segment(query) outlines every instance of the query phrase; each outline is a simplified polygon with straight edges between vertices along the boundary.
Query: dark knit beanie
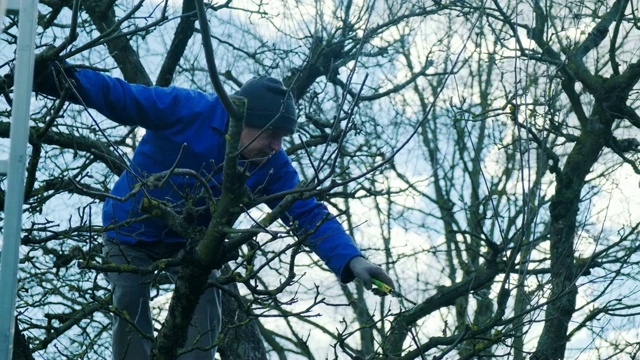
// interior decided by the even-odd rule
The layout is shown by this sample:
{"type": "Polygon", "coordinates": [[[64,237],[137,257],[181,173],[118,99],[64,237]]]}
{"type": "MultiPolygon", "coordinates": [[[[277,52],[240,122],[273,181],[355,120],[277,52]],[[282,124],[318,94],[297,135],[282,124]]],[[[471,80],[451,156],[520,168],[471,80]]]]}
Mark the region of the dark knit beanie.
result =
{"type": "Polygon", "coordinates": [[[294,134],[297,123],[297,116],[294,98],[287,88],[285,88],[282,82],[274,78],[266,76],[260,76],[250,79],[234,94],[243,97],[247,99],[245,126],[247,126],[261,129],[270,128],[284,131],[288,134],[294,134]]]}

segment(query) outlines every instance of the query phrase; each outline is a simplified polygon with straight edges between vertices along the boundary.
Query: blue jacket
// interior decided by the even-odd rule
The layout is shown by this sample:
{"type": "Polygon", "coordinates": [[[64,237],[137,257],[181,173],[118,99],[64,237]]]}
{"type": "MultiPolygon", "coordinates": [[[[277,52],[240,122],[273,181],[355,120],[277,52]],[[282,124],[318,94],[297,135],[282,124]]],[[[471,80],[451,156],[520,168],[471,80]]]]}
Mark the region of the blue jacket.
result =
{"type": "MultiPolygon", "coordinates": [[[[215,196],[219,196],[225,148],[228,114],[216,95],[175,87],[151,87],[129,83],[92,70],[67,70],[68,75],[75,80],[77,92],[87,106],[98,111],[106,117],[122,125],[142,126],[146,130],[133,155],[129,170],[125,171],[116,182],[111,192],[115,196],[122,197],[130,193],[141,178],[170,169],[179,157],[177,168],[190,169],[198,172],[208,183],[215,196]]],[[[193,178],[174,175],[165,187],[151,189],[146,188],[124,202],[108,198],[103,205],[103,226],[121,224],[117,229],[105,233],[109,238],[127,244],[143,241],[181,242],[186,241],[158,218],[139,212],[141,200],[147,195],[170,204],[179,214],[184,208],[185,199],[189,199],[198,206],[206,205],[199,186],[193,178]],[[145,215],[141,221],[126,222],[145,215]]],[[[326,207],[314,198],[296,201],[281,219],[287,226],[294,220],[299,235],[309,235],[306,243],[344,283],[354,278],[347,265],[351,259],[362,254],[341,225],[328,211],[326,207]]],[[[250,174],[246,184],[254,196],[274,194],[295,188],[299,181],[299,177],[286,153],[282,149],[261,165],[245,162],[239,165],[247,168],[250,174]]],[[[38,84],[37,90],[50,95],[58,95],[54,82],[50,79],[38,84]]],[[[192,219],[197,225],[206,226],[211,218],[209,211],[202,211],[192,219]]],[[[277,206],[279,199],[266,204],[272,208],[277,206]]]]}

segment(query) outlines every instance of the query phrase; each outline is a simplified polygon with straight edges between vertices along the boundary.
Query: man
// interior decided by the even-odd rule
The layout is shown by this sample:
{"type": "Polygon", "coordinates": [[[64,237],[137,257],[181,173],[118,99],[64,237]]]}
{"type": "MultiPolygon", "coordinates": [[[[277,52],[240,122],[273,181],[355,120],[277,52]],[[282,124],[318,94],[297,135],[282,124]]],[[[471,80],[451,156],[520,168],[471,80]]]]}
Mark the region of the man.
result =
{"type": "MultiPolygon", "coordinates": [[[[175,87],[166,88],[137,85],[90,70],[77,70],[65,65],[55,64],[35,85],[36,91],[53,96],[61,96],[61,84],[73,84],[70,101],[84,104],[120,124],[144,127],[146,133],[136,148],[129,168],[118,179],[103,206],[103,224],[105,228],[105,255],[113,263],[146,267],[158,259],[174,258],[185,245],[185,240],[160,219],[140,211],[143,198],[150,197],[171,205],[175,212],[182,214],[186,208],[204,210],[193,213],[191,221],[196,225],[206,226],[211,218],[200,184],[191,177],[173,175],[164,187],[147,188],[129,196],[139,183],[152,175],[174,168],[193,170],[206,180],[213,195],[219,197],[229,115],[216,95],[175,87]]],[[[235,95],[246,99],[246,119],[240,140],[241,160],[239,164],[249,175],[245,184],[255,198],[294,189],[300,180],[282,146],[282,138],[296,130],[297,117],[294,99],[281,82],[273,78],[262,76],[246,82],[235,95]]],[[[281,219],[287,225],[294,224],[298,235],[303,237],[308,245],[345,284],[358,277],[369,290],[373,277],[393,286],[392,280],[382,269],[366,260],[338,221],[330,214],[324,205],[312,198],[296,201],[281,219]]],[[[149,302],[150,282],[153,276],[123,272],[106,274],[113,289],[113,300],[116,311],[113,322],[113,359],[144,359],[149,357],[153,330],[149,302]]],[[[220,292],[212,287],[201,297],[192,321],[185,349],[195,346],[202,350],[189,351],[180,359],[213,359],[216,349],[212,346],[220,329],[220,292]]],[[[273,208],[281,200],[271,200],[266,204],[273,208]]],[[[215,270],[210,277],[218,276],[215,270]]]]}

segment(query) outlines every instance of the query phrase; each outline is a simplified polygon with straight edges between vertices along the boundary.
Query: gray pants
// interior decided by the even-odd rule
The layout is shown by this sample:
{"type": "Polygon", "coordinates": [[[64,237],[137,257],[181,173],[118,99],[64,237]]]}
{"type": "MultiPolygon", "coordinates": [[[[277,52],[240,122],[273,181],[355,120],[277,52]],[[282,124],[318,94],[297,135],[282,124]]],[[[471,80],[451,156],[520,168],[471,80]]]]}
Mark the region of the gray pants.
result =
{"type": "MultiPolygon", "coordinates": [[[[150,306],[150,284],[154,274],[140,275],[132,273],[109,273],[105,275],[111,284],[113,295],[113,303],[116,309],[127,314],[130,320],[135,323],[137,330],[125,319],[117,315],[113,315],[113,360],[142,360],[149,359],[152,342],[153,328],[150,306]],[[140,331],[148,336],[141,336],[140,331]]],[[[221,303],[219,290],[211,287],[202,295],[195,311],[189,331],[185,349],[189,349],[193,347],[210,349],[205,351],[199,350],[193,350],[179,357],[180,360],[213,360],[216,352],[216,347],[210,348],[215,341],[220,330],[221,318],[221,303]]],[[[107,240],[105,244],[104,251],[107,260],[115,264],[129,264],[141,267],[147,267],[155,261],[175,257],[183,245],[158,242],[138,245],[127,245],[117,244],[107,240]]],[[[166,270],[174,280],[180,268],[171,268],[166,270]]],[[[215,279],[218,275],[218,271],[213,271],[210,278],[215,279]]]]}

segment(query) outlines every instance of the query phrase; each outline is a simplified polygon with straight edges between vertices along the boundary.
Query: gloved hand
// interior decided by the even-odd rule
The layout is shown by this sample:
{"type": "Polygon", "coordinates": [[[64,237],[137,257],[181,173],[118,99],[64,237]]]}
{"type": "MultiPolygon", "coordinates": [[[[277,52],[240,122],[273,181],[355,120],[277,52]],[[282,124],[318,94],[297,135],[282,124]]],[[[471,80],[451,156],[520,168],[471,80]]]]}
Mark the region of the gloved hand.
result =
{"type": "MultiPolygon", "coordinates": [[[[33,80],[34,91],[38,91],[38,85],[44,81],[49,77],[53,76],[54,68],[53,70],[53,65],[58,57],[56,51],[57,49],[53,46],[48,46],[45,50],[38,54],[36,54],[34,65],[33,80]]],[[[0,79],[0,86],[7,90],[8,90],[14,87],[15,68],[13,64],[9,64],[9,71],[2,75],[0,79]]],[[[57,66],[61,69],[61,64],[57,66]]]]}
{"type": "Polygon", "coordinates": [[[9,94],[10,94],[10,90],[13,86],[14,81],[13,77],[13,74],[10,70],[8,73],[3,75],[0,79],[0,92],[5,99],[5,100],[8,104],[12,104],[12,100],[9,94]]]}
{"type": "Polygon", "coordinates": [[[372,278],[377,279],[394,288],[394,282],[381,267],[372,263],[363,257],[359,256],[352,259],[348,264],[349,267],[355,277],[361,281],[367,290],[371,290],[372,286],[372,278]]]}

